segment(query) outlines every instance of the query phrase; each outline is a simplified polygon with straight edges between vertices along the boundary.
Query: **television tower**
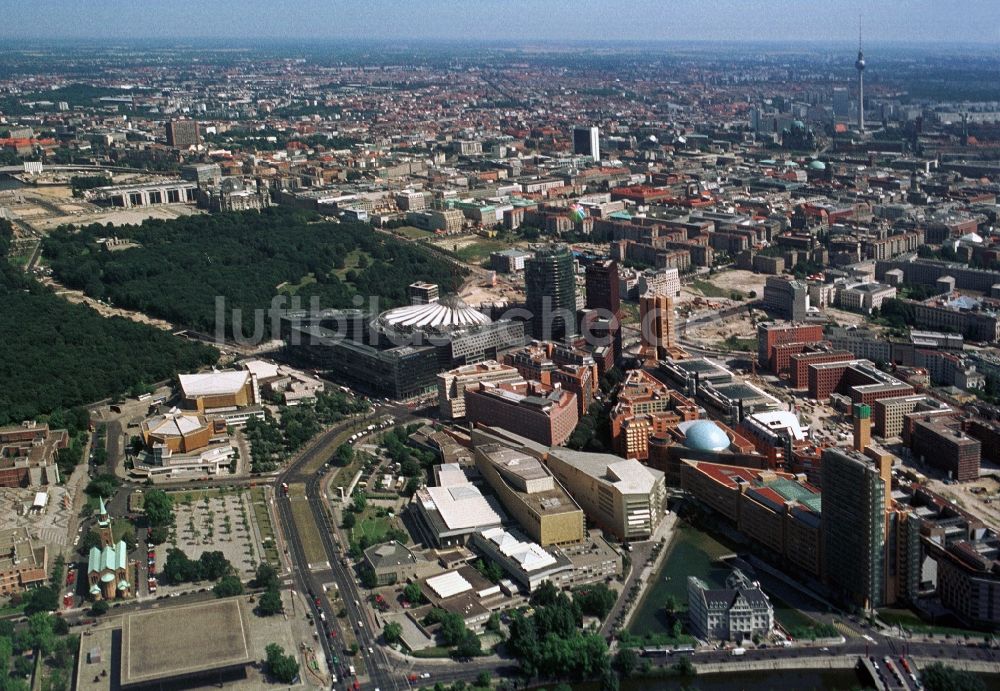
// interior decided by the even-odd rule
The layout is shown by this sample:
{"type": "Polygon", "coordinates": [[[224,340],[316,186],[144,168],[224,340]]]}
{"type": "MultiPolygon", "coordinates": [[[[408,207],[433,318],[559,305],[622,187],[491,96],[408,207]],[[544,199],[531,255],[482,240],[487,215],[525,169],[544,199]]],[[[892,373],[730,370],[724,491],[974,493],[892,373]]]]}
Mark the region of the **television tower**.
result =
{"type": "Polygon", "coordinates": [[[861,45],[861,27],[859,18],[859,47],[857,59],[855,63],[855,67],[858,73],[858,129],[862,134],[865,130],[864,119],[864,95],[863,72],[865,68],[865,62],[863,52],[861,45]]]}

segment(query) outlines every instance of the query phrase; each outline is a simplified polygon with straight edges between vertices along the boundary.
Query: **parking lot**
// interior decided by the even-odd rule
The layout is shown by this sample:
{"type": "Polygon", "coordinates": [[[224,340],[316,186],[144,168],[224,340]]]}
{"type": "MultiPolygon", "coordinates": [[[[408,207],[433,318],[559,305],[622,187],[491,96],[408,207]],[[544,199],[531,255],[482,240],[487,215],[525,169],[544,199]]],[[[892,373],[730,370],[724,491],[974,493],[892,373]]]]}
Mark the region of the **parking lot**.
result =
{"type": "MultiPolygon", "coordinates": [[[[170,541],[156,548],[156,573],[161,573],[166,560],[168,548],[174,547],[181,549],[190,559],[198,559],[204,552],[220,550],[233,566],[240,578],[245,581],[251,578],[264,553],[250,501],[249,491],[241,489],[222,489],[214,490],[180,491],[170,493],[174,503],[175,522],[170,541]]],[[[173,586],[161,584],[159,590],[166,594],[178,590],[190,590],[190,585],[173,586]]]]}

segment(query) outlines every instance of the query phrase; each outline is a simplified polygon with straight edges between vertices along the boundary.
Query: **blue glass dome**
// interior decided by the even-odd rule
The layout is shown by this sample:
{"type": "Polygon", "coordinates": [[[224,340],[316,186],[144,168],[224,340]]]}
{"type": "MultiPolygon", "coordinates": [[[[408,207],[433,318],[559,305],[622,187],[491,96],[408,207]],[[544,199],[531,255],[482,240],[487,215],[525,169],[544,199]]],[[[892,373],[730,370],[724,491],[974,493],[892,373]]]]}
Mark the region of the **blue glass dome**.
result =
{"type": "Polygon", "coordinates": [[[720,427],[710,420],[697,420],[685,429],[685,446],[691,449],[703,451],[719,451],[727,449],[730,445],[730,441],[727,435],[720,427]]]}

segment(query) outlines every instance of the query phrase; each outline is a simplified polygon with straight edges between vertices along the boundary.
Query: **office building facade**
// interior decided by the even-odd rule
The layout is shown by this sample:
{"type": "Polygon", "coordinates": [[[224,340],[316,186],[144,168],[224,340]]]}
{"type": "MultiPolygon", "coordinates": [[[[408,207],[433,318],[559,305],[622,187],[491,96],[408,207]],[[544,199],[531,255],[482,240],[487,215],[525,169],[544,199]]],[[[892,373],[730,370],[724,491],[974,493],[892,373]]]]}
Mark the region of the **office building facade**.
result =
{"type": "Polygon", "coordinates": [[[886,506],[890,501],[890,463],[882,462],[881,467],[863,455],[835,448],[824,449],[822,460],[822,531],[825,581],[832,590],[844,599],[865,609],[872,609],[885,605],[886,506]]]}
{"type": "Polygon", "coordinates": [[[625,460],[609,454],[579,452],[561,448],[550,450],[545,459],[545,463],[554,476],[569,492],[582,508],[591,522],[621,540],[642,540],[652,535],[664,515],[665,493],[664,473],[645,466],[635,460],[625,460]]]}
{"type": "Polygon", "coordinates": [[[586,301],[585,305],[587,309],[600,309],[616,315],[620,312],[620,283],[618,273],[618,263],[613,259],[604,259],[594,261],[585,268],[586,301]]]}
{"type": "Polygon", "coordinates": [[[576,127],[573,131],[573,150],[575,154],[589,156],[596,161],[600,161],[600,143],[599,145],[600,133],[599,128],[595,126],[589,127],[576,127]]]}
{"type": "Polygon", "coordinates": [[[566,245],[556,244],[537,250],[534,256],[525,262],[525,279],[526,305],[531,323],[531,332],[535,338],[543,340],[560,340],[576,332],[576,286],[573,254],[566,245]]]}
{"type": "Polygon", "coordinates": [[[515,518],[523,531],[535,542],[542,546],[575,543],[584,539],[584,513],[562,486],[557,483],[548,469],[537,459],[517,450],[498,444],[478,445],[474,456],[477,469],[497,495],[508,514],[515,518]]]}
{"type": "Polygon", "coordinates": [[[201,140],[199,128],[197,121],[191,120],[172,120],[166,123],[166,138],[168,146],[180,149],[186,149],[200,144],[201,140]]]}

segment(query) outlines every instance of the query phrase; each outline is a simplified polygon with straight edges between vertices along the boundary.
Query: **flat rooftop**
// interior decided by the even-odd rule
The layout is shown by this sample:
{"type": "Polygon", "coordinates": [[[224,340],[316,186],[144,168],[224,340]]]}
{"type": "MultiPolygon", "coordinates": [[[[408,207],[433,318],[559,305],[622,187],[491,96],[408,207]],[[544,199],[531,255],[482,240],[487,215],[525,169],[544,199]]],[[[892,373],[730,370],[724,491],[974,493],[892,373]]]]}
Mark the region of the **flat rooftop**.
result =
{"type": "Polygon", "coordinates": [[[216,669],[252,663],[249,622],[242,596],[184,606],[133,613],[123,618],[121,665],[121,684],[126,686],[199,673],[216,669]]]}

